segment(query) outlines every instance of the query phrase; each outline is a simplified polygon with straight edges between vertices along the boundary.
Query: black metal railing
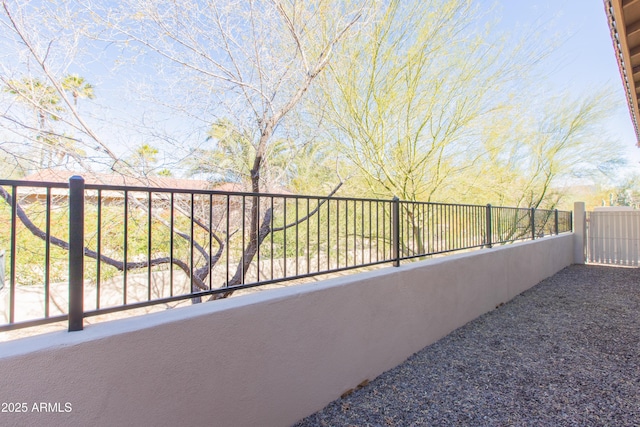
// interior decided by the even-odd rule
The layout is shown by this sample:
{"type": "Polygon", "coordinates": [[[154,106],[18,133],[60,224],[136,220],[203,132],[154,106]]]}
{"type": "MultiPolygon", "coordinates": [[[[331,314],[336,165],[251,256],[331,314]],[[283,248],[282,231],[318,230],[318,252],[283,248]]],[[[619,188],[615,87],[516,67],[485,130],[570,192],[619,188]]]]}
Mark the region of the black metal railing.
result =
{"type": "Polygon", "coordinates": [[[0,180],[0,219],[4,225],[0,231],[0,251],[5,250],[8,261],[5,283],[0,283],[4,317],[0,324],[1,331],[65,320],[69,320],[69,330],[82,330],[84,317],[190,299],[195,302],[226,297],[237,290],[346,270],[388,263],[398,266],[400,261],[456,251],[478,248],[572,231],[571,212],[517,208],[370,199],[117,186],[85,184],[81,177],[72,177],[69,184],[0,180]]]}

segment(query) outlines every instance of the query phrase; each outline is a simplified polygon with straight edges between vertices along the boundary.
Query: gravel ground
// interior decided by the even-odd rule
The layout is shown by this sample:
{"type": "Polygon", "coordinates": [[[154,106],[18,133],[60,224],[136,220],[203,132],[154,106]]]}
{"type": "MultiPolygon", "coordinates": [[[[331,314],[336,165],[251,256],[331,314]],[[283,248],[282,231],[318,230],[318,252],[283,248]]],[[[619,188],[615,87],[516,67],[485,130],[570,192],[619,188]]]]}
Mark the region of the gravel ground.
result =
{"type": "Polygon", "coordinates": [[[402,364],[385,373],[345,398],[334,401],[322,410],[298,422],[295,426],[504,426],[640,426],[640,269],[597,266],[570,266],[505,304],[462,327],[430,346],[414,354],[402,364]]]}

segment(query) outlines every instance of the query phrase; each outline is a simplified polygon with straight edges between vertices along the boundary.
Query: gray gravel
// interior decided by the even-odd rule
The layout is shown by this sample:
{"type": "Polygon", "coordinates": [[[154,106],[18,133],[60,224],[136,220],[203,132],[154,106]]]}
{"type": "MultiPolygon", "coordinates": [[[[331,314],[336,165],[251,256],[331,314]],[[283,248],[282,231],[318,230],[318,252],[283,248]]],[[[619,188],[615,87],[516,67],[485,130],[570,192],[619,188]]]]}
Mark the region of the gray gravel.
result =
{"type": "Polygon", "coordinates": [[[406,361],[345,398],[336,400],[320,411],[295,424],[299,426],[453,426],[640,426],[640,269],[596,266],[570,266],[500,307],[453,332],[445,338],[413,355],[406,361]]]}

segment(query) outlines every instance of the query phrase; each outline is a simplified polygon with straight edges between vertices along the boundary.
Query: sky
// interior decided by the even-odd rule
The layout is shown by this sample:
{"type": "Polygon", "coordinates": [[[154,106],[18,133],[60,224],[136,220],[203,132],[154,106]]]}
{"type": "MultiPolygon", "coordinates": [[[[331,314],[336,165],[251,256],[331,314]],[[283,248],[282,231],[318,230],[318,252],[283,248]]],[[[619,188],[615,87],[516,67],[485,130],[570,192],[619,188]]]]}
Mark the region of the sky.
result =
{"type": "MultiPolygon", "coordinates": [[[[523,31],[537,30],[545,37],[562,41],[550,58],[544,61],[547,90],[562,92],[568,90],[578,97],[586,93],[606,87],[610,89],[615,100],[611,119],[607,125],[607,133],[620,140],[631,168],[640,173],[640,148],[636,148],[636,138],[627,106],[608,26],[603,0],[475,0],[481,11],[488,11],[489,18],[495,18],[498,22],[496,30],[519,34],[523,31]]],[[[140,136],[129,135],[129,116],[135,116],[137,94],[132,92],[123,97],[123,86],[116,75],[114,84],[87,74],[88,79],[96,88],[96,96],[107,105],[115,105],[123,118],[122,131],[115,129],[112,123],[107,120],[102,123],[104,134],[117,139],[118,132],[124,133],[121,140],[128,141],[124,150],[149,141],[140,136]]],[[[177,133],[174,128],[185,129],[182,134],[188,134],[192,122],[180,122],[182,127],[175,125],[177,120],[170,117],[163,121],[169,132],[177,133]]],[[[95,114],[99,117],[111,118],[113,111],[100,110],[95,114]]],[[[89,71],[94,71],[99,75],[106,70],[72,70],[84,76],[89,71]]],[[[202,138],[202,134],[194,134],[193,139],[202,138]]],[[[90,108],[90,103],[83,103],[82,108],[90,108]]],[[[95,67],[102,65],[96,62],[95,67]]]]}
{"type": "MultiPolygon", "coordinates": [[[[551,83],[559,90],[566,89],[576,94],[602,87],[611,88],[616,104],[611,121],[607,125],[607,130],[622,142],[629,162],[629,169],[640,173],[640,148],[636,147],[636,138],[626,101],[610,34],[603,0],[498,0],[496,10],[501,17],[499,26],[508,29],[548,26],[550,37],[559,36],[563,41],[546,64],[551,83]]],[[[482,5],[489,5],[490,0],[479,0],[482,5]]]]}

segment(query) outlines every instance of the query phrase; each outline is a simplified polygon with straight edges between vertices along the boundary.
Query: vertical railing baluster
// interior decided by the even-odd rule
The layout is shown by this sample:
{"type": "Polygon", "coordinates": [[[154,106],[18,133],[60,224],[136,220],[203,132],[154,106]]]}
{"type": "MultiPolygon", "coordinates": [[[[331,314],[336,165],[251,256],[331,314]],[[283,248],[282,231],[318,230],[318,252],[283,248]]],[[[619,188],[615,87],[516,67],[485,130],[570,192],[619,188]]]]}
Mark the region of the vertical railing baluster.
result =
{"type": "Polygon", "coordinates": [[[321,262],[321,235],[320,231],[321,225],[321,216],[320,203],[320,199],[316,199],[317,209],[317,243],[316,247],[317,255],[317,272],[319,272],[321,267],[320,268],[321,262]]]}
{"type": "Polygon", "coordinates": [[[10,266],[11,274],[10,272],[9,289],[9,323],[12,324],[15,322],[15,292],[17,273],[16,275],[17,241],[17,207],[18,191],[16,185],[12,185],[11,202],[11,214],[10,253],[11,257],[10,266]]]}
{"type": "Polygon", "coordinates": [[[240,272],[241,284],[245,284],[245,252],[246,242],[245,238],[246,224],[245,218],[246,214],[246,196],[243,195],[242,198],[241,212],[242,222],[242,230],[241,235],[242,233],[241,258],[241,265],[240,272]]]}
{"type": "Polygon", "coordinates": [[[295,275],[297,276],[299,273],[299,198],[296,197],[295,199],[295,275]]]}
{"type": "Polygon", "coordinates": [[[398,197],[393,197],[392,220],[393,224],[392,233],[393,250],[392,254],[393,260],[393,264],[396,268],[400,266],[400,203],[398,197]]]}
{"type": "Polygon", "coordinates": [[[348,236],[348,229],[349,225],[348,216],[349,209],[348,200],[345,200],[345,267],[348,267],[348,236]]]}
{"type": "Polygon", "coordinates": [[[378,263],[380,254],[379,249],[379,243],[380,239],[379,228],[379,201],[375,201],[376,209],[376,216],[375,214],[376,222],[376,263],[377,261],[378,263]]]}
{"type": "Polygon", "coordinates": [[[450,249],[451,243],[451,234],[450,205],[446,204],[448,205],[444,205],[444,213],[445,221],[444,219],[445,227],[445,235],[446,233],[445,242],[446,242],[444,250],[447,251],[450,249]]]}
{"type": "Polygon", "coordinates": [[[194,230],[194,193],[190,193],[190,223],[189,246],[189,264],[190,292],[193,293],[195,292],[194,287],[194,273],[195,269],[194,262],[194,245],[195,241],[194,230]]]}
{"type": "Polygon", "coordinates": [[[230,241],[230,196],[228,193],[226,196],[226,218],[225,241],[225,274],[226,278],[225,282],[225,286],[229,288],[229,275],[230,259],[229,261],[230,251],[229,247],[230,241]]]}
{"type": "Polygon", "coordinates": [[[362,200],[361,203],[361,233],[360,237],[361,251],[361,264],[365,264],[365,255],[364,257],[365,251],[364,239],[365,231],[365,219],[364,200],[362,200]]]}
{"type": "Polygon", "coordinates": [[[382,202],[382,259],[386,261],[387,259],[387,202],[382,202]]]}
{"type": "Polygon", "coordinates": [[[558,209],[555,209],[554,212],[555,234],[558,235],[559,233],[559,214],[558,209]]]}
{"type": "MultiPolygon", "coordinates": [[[[306,244],[307,248],[306,249],[307,275],[311,272],[310,265],[311,260],[310,255],[311,246],[310,243],[310,230],[311,226],[310,207],[310,198],[306,197],[306,202],[306,244]]],[[[319,212],[316,212],[316,215],[319,215],[319,212]]]]}
{"type": "Polygon", "coordinates": [[[574,232],[573,214],[573,211],[570,211],[569,214],[570,232],[574,232]]]}
{"type": "Polygon", "coordinates": [[[486,207],[486,247],[491,248],[492,248],[493,244],[492,239],[492,208],[491,204],[487,204],[486,207]]]}
{"type": "MultiPolygon", "coordinates": [[[[412,243],[411,256],[413,257],[420,253],[420,249],[420,245],[419,247],[420,239],[419,232],[420,228],[419,219],[419,213],[420,207],[417,201],[411,201],[410,203],[412,212],[411,221],[407,221],[408,239],[411,239],[412,243]]],[[[406,255],[409,255],[408,250],[406,255]]]]}
{"type": "Polygon", "coordinates": [[[84,289],[83,285],[84,275],[84,180],[82,177],[73,175],[69,180],[69,274],[69,303],[68,326],[69,332],[74,331],[78,331],[83,329],[84,306],[84,289]]]}
{"type": "Polygon", "coordinates": [[[536,235],[535,224],[535,209],[533,206],[530,210],[531,227],[532,231],[532,240],[535,240],[536,235]]]}
{"type": "Polygon", "coordinates": [[[128,253],[128,191],[124,189],[124,206],[123,213],[124,217],[123,224],[123,305],[127,305],[127,277],[128,267],[127,263],[128,253]]]}
{"type": "Polygon", "coordinates": [[[51,235],[51,220],[50,216],[51,208],[51,187],[46,187],[46,198],[45,221],[45,253],[44,298],[44,304],[45,318],[49,318],[50,294],[50,257],[51,235]]]}
{"type": "Polygon", "coordinates": [[[331,253],[330,246],[331,241],[330,234],[330,204],[331,200],[327,198],[327,270],[331,270],[330,257],[330,251],[331,253]]]}
{"type": "Polygon", "coordinates": [[[257,257],[256,262],[256,281],[260,283],[260,273],[261,253],[260,248],[261,244],[260,243],[260,231],[261,227],[260,220],[260,205],[261,201],[259,196],[255,197],[256,209],[256,216],[255,220],[257,225],[255,238],[256,242],[256,253],[257,257]]]}
{"type": "Polygon", "coordinates": [[[213,256],[213,195],[211,192],[209,195],[209,225],[208,223],[209,231],[209,245],[208,260],[206,260],[207,264],[209,268],[208,274],[209,282],[209,290],[213,289],[212,288],[212,276],[213,278],[212,270],[213,266],[211,264],[211,260],[213,256]]]}
{"type": "Polygon", "coordinates": [[[96,242],[96,251],[97,255],[96,266],[96,309],[100,309],[100,299],[101,277],[101,252],[102,248],[101,237],[102,209],[102,190],[98,188],[97,193],[97,218],[96,231],[97,235],[96,242]]]}
{"type": "Polygon", "coordinates": [[[147,261],[148,265],[147,272],[147,285],[148,283],[147,300],[150,301],[151,299],[152,277],[151,258],[152,248],[152,193],[153,192],[149,191],[148,196],[148,223],[147,250],[147,261]]]}
{"type": "Polygon", "coordinates": [[[453,220],[452,219],[453,227],[453,236],[454,244],[451,249],[454,250],[459,249],[461,245],[460,244],[460,213],[459,215],[460,206],[456,205],[452,206],[452,210],[453,220]]]}
{"type": "Polygon", "coordinates": [[[373,260],[372,259],[372,219],[372,202],[370,199],[368,202],[369,224],[368,222],[369,228],[368,239],[369,259],[368,257],[370,264],[373,260]]]}
{"type": "Polygon", "coordinates": [[[427,222],[426,213],[427,205],[423,203],[421,206],[422,212],[422,234],[421,232],[422,245],[421,249],[422,255],[426,255],[428,251],[427,245],[428,237],[427,222]]]}
{"type": "Polygon", "coordinates": [[[170,255],[169,259],[170,269],[170,296],[172,297],[174,294],[174,265],[173,267],[174,259],[174,209],[175,207],[174,192],[171,192],[170,195],[170,255]]]}
{"type": "Polygon", "coordinates": [[[357,265],[358,264],[357,259],[357,235],[358,237],[357,228],[357,202],[358,201],[354,200],[354,231],[354,236],[353,241],[354,245],[353,252],[353,265],[357,265]]]}
{"type": "Polygon", "coordinates": [[[274,196],[270,196],[271,221],[270,246],[270,276],[272,281],[274,278],[274,234],[273,230],[275,222],[274,200],[274,196]]]}
{"type": "Polygon", "coordinates": [[[466,212],[466,216],[465,233],[466,238],[465,239],[467,247],[468,248],[475,246],[475,242],[476,240],[474,232],[474,228],[475,220],[474,222],[475,215],[475,211],[473,207],[467,205],[465,208],[466,212]]]}
{"type": "Polygon", "coordinates": [[[284,252],[283,257],[283,277],[287,277],[287,226],[286,228],[287,222],[287,198],[286,195],[283,199],[283,248],[284,252]]]}
{"type": "Polygon", "coordinates": [[[434,211],[434,207],[429,201],[427,204],[428,220],[427,219],[428,232],[428,237],[427,235],[428,241],[427,251],[430,255],[435,252],[435,240],[434,238],[436,234],[435,230],[434,211]]]}
{"type": "Polygon", "coordinates": [[[408,207],[404,207],[400,201],[399,210],[399,219],[398,223],[399,227],[399,238],[398,242],[399,246],[398,258],[404,256],[409,250],[409,243],[406,231],[406,227],[408,229],[407,220],[408,215],[402,215],[408,212],[408,207]]]}
{"type": "Polygon", "coordinates": [[[339,239],[340,231],[340,201],[338,198],[336,201],[336,268],[339,268],[340,250],[340,237],[339,239]]]}

